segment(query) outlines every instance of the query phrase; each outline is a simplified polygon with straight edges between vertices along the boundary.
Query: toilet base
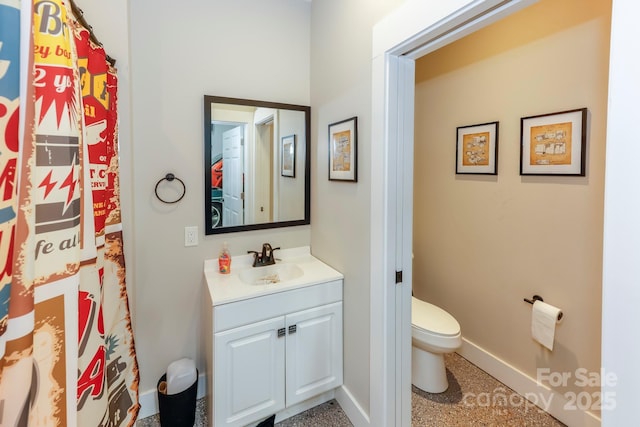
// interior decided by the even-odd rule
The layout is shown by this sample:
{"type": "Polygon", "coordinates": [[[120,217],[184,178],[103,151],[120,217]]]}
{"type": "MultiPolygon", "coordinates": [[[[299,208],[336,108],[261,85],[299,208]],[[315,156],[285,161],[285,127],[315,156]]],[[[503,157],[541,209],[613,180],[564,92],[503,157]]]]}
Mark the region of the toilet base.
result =
{"type": "Polygon", "coordinates": [[[440,393],[446,391],[448,386],[444,361],[444,354],[431,353],[413,346],[412,347],[412,384],[422,390],[431,393],[440,393]]]}

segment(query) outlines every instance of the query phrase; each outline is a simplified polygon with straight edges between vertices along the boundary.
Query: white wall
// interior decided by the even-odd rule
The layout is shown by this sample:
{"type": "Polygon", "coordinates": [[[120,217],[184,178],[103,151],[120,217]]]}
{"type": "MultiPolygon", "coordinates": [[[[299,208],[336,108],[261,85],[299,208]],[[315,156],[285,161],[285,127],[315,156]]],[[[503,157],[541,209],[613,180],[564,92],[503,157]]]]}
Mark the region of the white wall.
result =
{"type": "Polygon", "coordinates": [[[198,359],[200,370],[204,370],[199,329],[201,318],[198,301],[203,290],[201,280],[204,259],[216,257],[223,241],[228,241],[232,255],[258,248],[264,241],[283,248],[309,244],[309,227],[301,227],[205,237],[201,230],[199,247],[184,248],[184,225],[203,225],[203,94],[309,105],[309,4],[295,0],[192,1],[187,7],[179,2],[131,1],[131,27],[132,77],[135,89],[132,101],[134,177],[134,206],[136,254],[136,341],[141,367],[141,391],[153,388],[169,362],[184,356],[198,359]],[[153,197],[153,185],[167,172],[173,172],[187,184],[187,193],[184,200],[175,205],[164,205],[153,197]]]}
{"type": "Polygon", "coordinates": [[[210,236],[203,235],[204,222],[203,94],[309,105],[309,34],[310,4],[296,0],[190,1],[188,7],[178,2],[122,1],[120,8],[86,0],[78,2],[110,55],[118,60],[121,82],[120,106],[122,165],[122,189],[128,199],[123,205],[129,289],[135,298],[132,307],[136,345],[141,377],[140,392],[155,391],[156,383],[171,361],[184,357],[196,358],[201,373],[205,368],[200,340],[202,276],[203,260],[217,257],[223,241],[228,241],[232,254],[241,254],[266,242],[283,247],[308,245],[310,241],[310,226],[210,236]],[[174,206],[161,203],[154,196],[154,186],[169,171],[186,182],[185,198],[174,206]],[[199,246],[184,248],[184,226],[199,226],[199,246]],[[133,88],[130,94],[126,93],[128,80],[133,88]]]}
{"type": "Polygon", "coordinates": [[[602,412],[603,426],[622,426],[636,424],[638,415],[638,385],[640,381],[640,370],[637,365],[640,358],[640,343],[635,332],[640,321],[640,285],[640,220],[640,199],[637,194],[637,189],[640,185],[640,170],[637,166],[637,160],[640,156],[640,146],[635,138],[628,137],[635,134],[640,112],[638,101],[640,97],[640,58],[634,54],[636,41],[640,39],[640,28],[636,19],[640,12],[640,4],[634,0],[613,0],[613,7],[610,62],[606,165],[604,241],[603,320],[602,361],[603,369],[616,375],[618,380],[604,385],[603,392],[613,396],[616,404],[615,410],[602,412]]]}
{"type": "Polygon", "coordinates": [[[305,210],[305,205],[304,200],[297,195],[304,194],[305,188],[305,167],[306,145],[306,135],[304,127],[305,119],[305,113],[302,111],[280,110],[278,132],[275,143],[277,153],[274,164],[280,165],[276,171],[276,179],[278,190],[278,217],[280,221],[293,220],[304,218],[305,210]],[[294,177],[283,177],[280,170],[282,159],[282,138],[291,135],[295,135],[295,152],[294,177]]]}
{"type": "Polygon", "coordinates": [[[311,48],[312,150],[312,250],[314,254],[344,274],[344,384],[365,414],[369,414],[369,362],[370,358],[369,331],[370,279],[369,274],[370,242],[369,238],[370,220],[370,204],[371,186],[371,174],[380,172],[371,170],[371,50],[373,25],[401,1],[339,0],[321,0],[312,2],[311,48]],[[358,183],[328,181],[328,125],[354,116],[358,116],[358,183]]]}

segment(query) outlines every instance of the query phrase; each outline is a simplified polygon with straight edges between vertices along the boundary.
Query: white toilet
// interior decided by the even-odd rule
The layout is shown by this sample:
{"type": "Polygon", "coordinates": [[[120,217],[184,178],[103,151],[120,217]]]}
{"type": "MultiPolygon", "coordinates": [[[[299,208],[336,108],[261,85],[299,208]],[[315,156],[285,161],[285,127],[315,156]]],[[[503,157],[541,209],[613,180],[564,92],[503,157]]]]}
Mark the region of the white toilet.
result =
{"type": "Polygon", "coordinates": [[[444,392],[448,387],[443,354],[453,352],[459,348],[462,344],[460,325],[454,317],[444,310],[434,305],[418,299],[412,296],[412,384],[424,391],[432,393],[444,392]]]}

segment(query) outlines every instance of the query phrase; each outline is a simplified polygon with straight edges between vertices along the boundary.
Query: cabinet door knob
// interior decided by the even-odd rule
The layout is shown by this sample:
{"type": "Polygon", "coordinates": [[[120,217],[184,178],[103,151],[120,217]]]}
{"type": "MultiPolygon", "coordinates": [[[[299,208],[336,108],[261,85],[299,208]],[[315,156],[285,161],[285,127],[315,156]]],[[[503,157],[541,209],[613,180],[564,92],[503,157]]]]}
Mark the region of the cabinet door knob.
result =
{"type": "Polygon", "coordinates": [[[290,325],[289,328],[289,334],[292,334],[296,332],[297,328],[297,326],[295,325],[290,325]]]}
{"type": "Polygon", "coordinates": [[[279,329],[278,329],[277,333],[277,337],[280,338],[284,336],[285,336],[286,331],[285,328],[281,328],[279,329]]]}

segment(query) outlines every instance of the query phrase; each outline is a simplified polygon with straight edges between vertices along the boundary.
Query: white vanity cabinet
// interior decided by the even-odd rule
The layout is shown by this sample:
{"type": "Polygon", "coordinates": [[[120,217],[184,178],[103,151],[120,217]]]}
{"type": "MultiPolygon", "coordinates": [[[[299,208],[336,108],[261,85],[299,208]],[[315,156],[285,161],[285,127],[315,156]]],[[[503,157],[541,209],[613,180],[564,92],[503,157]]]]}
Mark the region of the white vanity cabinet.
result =
{"type": "Polygon", "coordinates": [[[208,353],[208,371],[213,374],[208,376],[209,420],[216,426],[240,426],[253,425],[270,415],[280,413],[288,416],[307,408],[295,409],[311,399],[342,385],[343,378],[342,297],[342,279],[279,291],[278,284],[270,285],[274,292],[246,298],[227,303],[215,304],[215,297],[211,300],[210,322],[212,336],[208,353]]]}
{"type": "Polygon", "coordinates": [[[284,328],[284,319],[280,317],[221,332],[215,333],[214,344],[215,349],[214,358],[214,425],[245,425],[247,421],[252,421],[280,411],[285,408],[285,388],[284,384],[285,368],[285,348],[283,336],[278,337],[280,330],[284,328]]]}
{"type": "Polygon", "coordinates": [[[333,389],[342,384],[342,302],[337,302],[286,315],[285,326],[287,332],[286,349],[286,405],[290,406],[304,401],[323,392],[333,389]]]}

